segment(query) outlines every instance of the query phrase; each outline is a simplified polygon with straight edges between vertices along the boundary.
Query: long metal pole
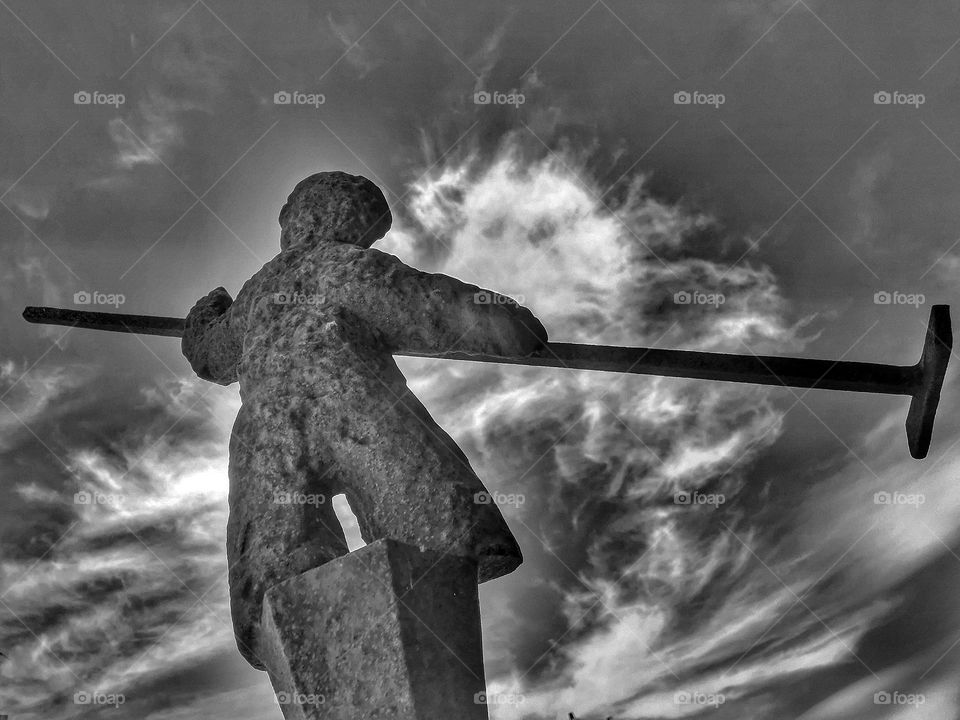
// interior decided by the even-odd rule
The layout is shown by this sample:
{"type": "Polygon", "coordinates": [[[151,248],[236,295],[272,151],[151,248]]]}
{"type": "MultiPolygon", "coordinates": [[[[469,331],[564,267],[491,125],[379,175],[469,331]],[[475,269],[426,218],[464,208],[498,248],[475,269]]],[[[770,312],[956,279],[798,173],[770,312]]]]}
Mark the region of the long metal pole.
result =
{"type": "MultiPolygon", "coordinates": [[[[924,457],[928,447],[942,383],[952,346],[952,334],[948,305],[934,305],[932,311],[920,361],[911,366],[787,357],[716,353],[678,350],[551,342],[534,355],[506,357],[449,351],[439,355],[399,349],[397,355],[482,362],[653,375],[780,386],[903,395],[912,396],[907,422],[908,439],[913,457],[924,457]]],[[[183,335],[184,320],[180,318],[93,312],[43,307],[27,307],[22,316],[31,322],[122,332],[178,337],[183,335]]]]}
{"type": "MultiPolygon", "coordinates": [[[[535,355],[510,357],[472,354],[454,351],[432,354],[406,350],[396,351],[397,355],[574,369],[580,369],[784,386],[892,394],[911,395],[919,379],[916,367],[857,362],[770,356],[700,352],[679,350],[552,342],[535,355]]],[[[110,331],[178,337],[183,334],[184,320],[180,318],[82,311],[44,307],[28,307],[24,312],[24,318],[33,323],[53,324],[110,331]]]]}

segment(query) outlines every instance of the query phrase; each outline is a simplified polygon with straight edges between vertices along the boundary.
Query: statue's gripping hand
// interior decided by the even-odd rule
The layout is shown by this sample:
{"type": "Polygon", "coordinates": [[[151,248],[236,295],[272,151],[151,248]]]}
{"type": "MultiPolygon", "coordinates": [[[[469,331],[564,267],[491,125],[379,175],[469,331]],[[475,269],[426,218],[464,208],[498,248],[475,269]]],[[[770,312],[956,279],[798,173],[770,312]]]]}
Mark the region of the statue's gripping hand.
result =
{"type": "Polygon", "coordinates": [[[220,384],[227,385],[237,380],[236,371],[237,357],[235,340],[223,322],[233,301],[229,293],[222,287],[218,287],[199,300],[187,315],[181,345],[182,352],[199,378],[220,384]]]}
{"type": "Polygon", "coordinates": [[[487,310],[486,314],[481,312],[481,327],[492,344],[491,350],[493,354],[504,356],[528,356],[543,349],[548,341],[547,332],[540,320],[528,309],[515,303],[511,300],[490,291],[482,291],[488,295],[496,297],[501,302],[480,307],[480,311],[487,310]]]}

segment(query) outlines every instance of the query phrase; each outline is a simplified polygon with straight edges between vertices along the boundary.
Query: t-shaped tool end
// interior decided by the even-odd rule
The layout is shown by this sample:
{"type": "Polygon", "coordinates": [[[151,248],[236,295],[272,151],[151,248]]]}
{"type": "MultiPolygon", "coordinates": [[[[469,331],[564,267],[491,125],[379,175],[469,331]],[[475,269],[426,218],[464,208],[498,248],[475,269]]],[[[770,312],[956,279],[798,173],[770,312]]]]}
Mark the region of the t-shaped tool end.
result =
{"type": "Polygon", "coordinates": [[[948,305],[934,305],[931,309],[922,355],[915,368],[917,379],[906,421],[906,427],[909,449],[913,458],[922,459],[927,455],[942,384],[952,348],[952,331],[948,305]]]}

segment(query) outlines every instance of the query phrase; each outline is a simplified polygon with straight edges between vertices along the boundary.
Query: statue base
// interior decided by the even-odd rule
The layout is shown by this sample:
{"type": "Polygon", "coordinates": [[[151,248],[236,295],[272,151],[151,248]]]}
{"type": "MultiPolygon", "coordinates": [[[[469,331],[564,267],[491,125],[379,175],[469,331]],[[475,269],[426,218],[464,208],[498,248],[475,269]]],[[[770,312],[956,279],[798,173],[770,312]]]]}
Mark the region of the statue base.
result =
{"type": "Polygon", "coordinates": [[[264,597],[258,654],[266,666],[285,720],[451,720],[487,720],[476,563],[473,559],[449,556],[385,538],[272,587],[264,597]]]}

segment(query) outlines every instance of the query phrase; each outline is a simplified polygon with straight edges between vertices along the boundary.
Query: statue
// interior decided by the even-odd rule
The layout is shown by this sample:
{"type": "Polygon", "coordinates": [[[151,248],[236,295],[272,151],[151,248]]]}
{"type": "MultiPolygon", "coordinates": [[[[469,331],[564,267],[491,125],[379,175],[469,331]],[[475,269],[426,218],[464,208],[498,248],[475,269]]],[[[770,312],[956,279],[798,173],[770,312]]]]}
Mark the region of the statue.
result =
{"type": "Polygon", "coordinates": [[[384,538],[474,561],[479,584],[503,576],[521,565],[521,551],[495,504],[476,502],[476,495],[487,491],[461,450],[409,389],[391,354],[401,348],[439,354],[449,350],[504,356],[529,356],[548,341],[544,327],[530,311],[499,295],[444,275],[421,272],[370,246],[389,231],[392,216],[381,191],[367,179],[336,171],[311,175],[296,186],[280,213],[281,252],[245,283],[234,301],[222,286],[198,301],[186,318],[181,349],[199,378],[226,385],[239,381],[242,404],[230,441],[227,547],[231,609],[238,650],[254,668],[268,669],[258,654],[262,606],[265,590],[348,553],[339,523],[329,502],[283,502],[295,498],[328,498],[344,492],[367,542],[384,538]]]}

